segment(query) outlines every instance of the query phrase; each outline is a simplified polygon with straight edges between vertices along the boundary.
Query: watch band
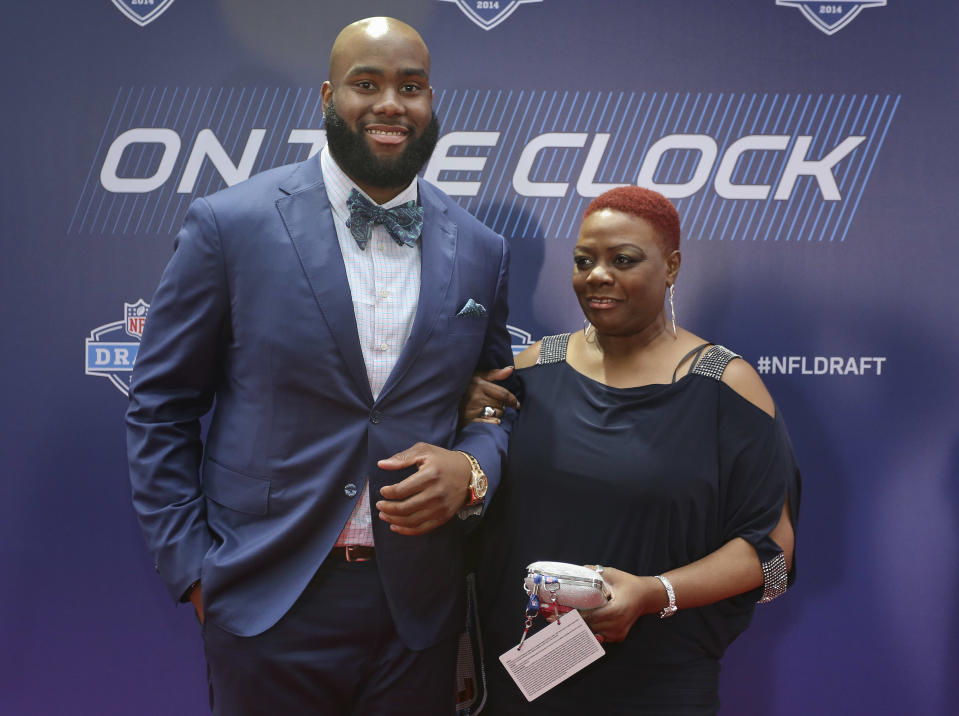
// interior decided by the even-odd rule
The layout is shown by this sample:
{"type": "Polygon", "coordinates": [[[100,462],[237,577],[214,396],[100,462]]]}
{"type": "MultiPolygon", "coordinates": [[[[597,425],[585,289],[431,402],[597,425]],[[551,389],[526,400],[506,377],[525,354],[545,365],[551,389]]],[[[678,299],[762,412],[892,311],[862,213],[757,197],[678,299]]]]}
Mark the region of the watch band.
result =
{"type": "Polygon", "coordinates": [[[662,575],[656,575],[656,579],[660,581],[666,590],[668,601],[668,605],[659,612],[659,618],[664,619],[670,617],[675,614],[678,610],[676,603],[675,594],[673,587],[669,579],[662,575]]]}
{"type": "Polygon", "coordinates": [[[484,501],[486,492],[486,476],[475,457],[467,452],[459,450],[459,452],[466,457],[469,462],[471,470],[471,478],[468,487],[470,493],[470,497],[465,507],[469,508],[482,505],[484,501]]]}

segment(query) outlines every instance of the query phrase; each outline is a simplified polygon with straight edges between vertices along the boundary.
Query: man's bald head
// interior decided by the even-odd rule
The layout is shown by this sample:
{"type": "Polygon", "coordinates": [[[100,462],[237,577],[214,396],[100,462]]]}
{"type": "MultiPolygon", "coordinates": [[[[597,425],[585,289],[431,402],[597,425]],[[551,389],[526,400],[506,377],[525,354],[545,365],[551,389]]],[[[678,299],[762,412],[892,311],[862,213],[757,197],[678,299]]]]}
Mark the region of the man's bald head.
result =
{"type": "Polygon", "coordinates": [[[354,182],[378,203],[385,203],[415,179],[417,173],[429,159],[438,139],[439,125],[432,111],[433,92],[429,82],[430,60],[428,49],[417,31],[405,23],[392,18],[376,17],[357,21],[343,29],[335,40],[330,58],[330,76],[321,89],[328,145],[332,157],[354,182]]]}
{"type": "Polygon", "coordinates": [[[384,51],[399,44],[404,44],[408,47],[417,46],[425,60],[424,70],[428,76],[430,66],[429,51],[420,34],[411,26],[397,19],[388,17],[372,17],[359,20],[345,27],[338,35],[331,50],[329,76],[332,81],[343,76],[348,70],[357,54],[368,53],[370,49],[381,47],[384,51]]]}

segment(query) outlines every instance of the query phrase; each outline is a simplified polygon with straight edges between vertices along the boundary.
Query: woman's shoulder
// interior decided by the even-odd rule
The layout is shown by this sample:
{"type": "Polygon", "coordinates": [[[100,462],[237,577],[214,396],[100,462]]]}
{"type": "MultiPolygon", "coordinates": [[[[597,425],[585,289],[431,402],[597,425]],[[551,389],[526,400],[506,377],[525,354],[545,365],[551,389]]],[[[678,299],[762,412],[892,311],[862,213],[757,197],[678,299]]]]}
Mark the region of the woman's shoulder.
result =
{"type": "Polygon", "coordinates": [[[721,376],[721,382],[725,384],[740,396],[772,417],[775,417],[775,403],[756,370],[740,355],[729,361],[721,376]]]}
{"type": "Polygon", "coordinates": [[[530,367],[536,364],[539,358],[542,344],[542,339],[536,341],[515,356],[514,365],[517,370],[530,367]]]}
{"type": "Polygon", "coordinates": [[[680,378],[689,371],[717,378],[745,400],[762,410],[771,416],[775,417],[775,404],[759,375],[751,365],[737,353],[726,346],[709,341],[687,331],[682,331],[681,337],[684,343],[684,348],[694,346],[684,356],[677,367],[680,378]]]}

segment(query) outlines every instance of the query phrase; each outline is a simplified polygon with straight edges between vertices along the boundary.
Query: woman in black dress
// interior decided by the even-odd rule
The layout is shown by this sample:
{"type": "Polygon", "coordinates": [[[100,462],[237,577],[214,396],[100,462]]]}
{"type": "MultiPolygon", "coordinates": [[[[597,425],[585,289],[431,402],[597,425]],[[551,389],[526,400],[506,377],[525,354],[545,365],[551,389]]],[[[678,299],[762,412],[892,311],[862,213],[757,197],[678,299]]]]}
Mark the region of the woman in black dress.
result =
{"type": "MultiPolygon", "coordinates": [[[[488,713],[603,714],[715,714],[718,709],[719,660],[728,645],[748,626],[756,603],[769,601],[784,592],[793,579],[794,529],[798,515],[799,476],[783,421],[756,371],[737,355],[677,327],[670,305],[680,265],[678,213],[668,199],[639,187],[621,187],[597,197],[586,210],[574,255],[573,287],[589,325],[581,332],[544,338],[516,357],[516,376],[521,407],[512,426],[508,470],[484,520],[478,584],[489,684],[488,713]],[[520,641],[526,598],[521,585],[526,565],[538,559],[602,566],[614,598],[604,607],[582,614],[607,651],[605,656],[529,704],[496,659],[520,641]]],[[[466,418],[478,418],[486,405],[495,408],[497,420],[508,396],[503,389],[477,378],[467,405],[466,418]]]]}

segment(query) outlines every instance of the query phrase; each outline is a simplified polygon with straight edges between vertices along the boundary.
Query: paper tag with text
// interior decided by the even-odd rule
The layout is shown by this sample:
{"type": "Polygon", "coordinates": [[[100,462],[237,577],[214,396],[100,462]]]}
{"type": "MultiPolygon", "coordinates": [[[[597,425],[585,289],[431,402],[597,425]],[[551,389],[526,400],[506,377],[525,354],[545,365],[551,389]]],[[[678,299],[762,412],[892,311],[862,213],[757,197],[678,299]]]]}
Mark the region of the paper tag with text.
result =
{"type": "Polygon", "coordinates": [[[606,653],[579,613],[574,610],[562,616],[561,622],[554,622],[526,640],[521,651],[514,647],[499,657],[502,664],[527,699],[531,701],[582,669],[606,653]]]}

